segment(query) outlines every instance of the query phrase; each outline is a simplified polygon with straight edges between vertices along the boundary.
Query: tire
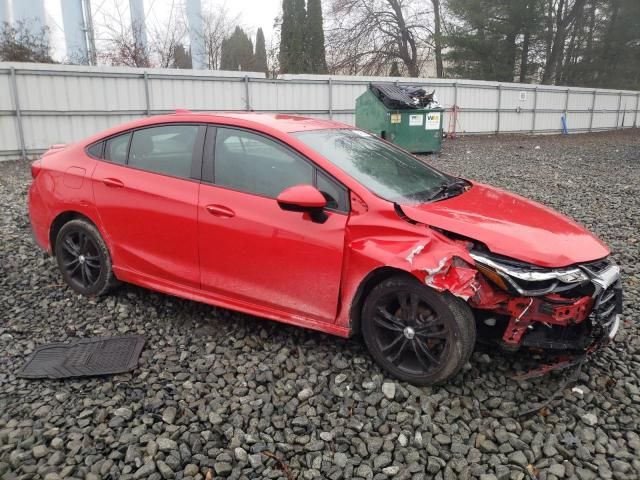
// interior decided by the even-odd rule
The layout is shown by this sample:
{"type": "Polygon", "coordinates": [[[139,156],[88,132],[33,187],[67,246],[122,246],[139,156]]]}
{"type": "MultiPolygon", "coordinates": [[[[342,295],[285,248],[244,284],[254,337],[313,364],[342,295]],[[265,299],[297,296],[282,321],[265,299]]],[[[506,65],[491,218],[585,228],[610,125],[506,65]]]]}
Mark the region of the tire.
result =
{"type": "Polygon", "coordinates": [[[96,227],[85,219],[75,219],[64,224],[57,234],[55,246],[55,254],[58,266],[66,283],[75,291],[85,296],[100,296],[105,294],[118,283],[112,270],[111,257],[105,243],[96,227]]]}
{"type": "Polygon", "coordinates": [[[396,276],[383,281],[370,292],[364,304],[362,314],[362,333],[366,345],[375,362],[393,376],[400,380],[421,386],[432,385],[443,382],[456,375],[469,359],[475,346],[476,333],[474,316],[466,302],[447,292],[438,292],[423,285],[416,279],[406,276],[396,276]]]}

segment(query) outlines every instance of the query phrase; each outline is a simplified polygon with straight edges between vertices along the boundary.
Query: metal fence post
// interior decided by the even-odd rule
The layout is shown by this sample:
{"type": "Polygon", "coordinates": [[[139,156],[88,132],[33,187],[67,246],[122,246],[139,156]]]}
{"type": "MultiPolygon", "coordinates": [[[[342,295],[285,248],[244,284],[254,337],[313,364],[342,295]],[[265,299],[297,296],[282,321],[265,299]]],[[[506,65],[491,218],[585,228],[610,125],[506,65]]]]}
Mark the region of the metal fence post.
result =
{"type": "Polygon", "coordinates": [[[328,80],[328,111],[329,119],[332,120],[333,118],[333,109],[332,104],[333,106],[332,95],[332,88],[333,82],[332,84],[332,80],[331,76],[328,80]]]}
{"type": "Polygon", "coordinates": [[[594,114],[595,106],[596,102],[597,90],[593,90],[592,102],[591,109],[590,119],[589,128],[589,132],[592,132],[593,126],[594,114]]]}
{"type": "Polygon", "coordinates": [[[250,111],[251,109],[250,95],[249,78],[246,74],[244,77],[245,89],[246,107],[246,111],[250,111]]]}
{"type": "MultiPolygon", "coordinates": [[[[570,94],[570,88],[567,88],[566,92],[565,101],[564,111],[565,125],[564,123],[567,132],[568,134],[568,110],[570,94]]],[[[564,130],[563,128],[563,132],[564,134],[564,130]]]]}
{"type": "Polygon", "coordinates": [[[531,133],[535,133],[536,129],[536,119],[538,104],[538,87],[537,84],[534,88],[534,102],[532,120],[532,126],[531,133]]]}
{"type": "Polygon", "coordinates": [[[636,99],[635,115],[634,120],[634,128],[638,127],[637,126],[638,115],[638,111],[640,107],[640,93],[638,93],[636,99]]]}
{"type": "Polygon", "coordinates": [[[15,67],[10,67],[11,90],[11,94],[15,110],[15,114],[17,123],[18,131],[18,139],[20,147],[21,152],[21,156],[23,160],[27,160],[27,155],[25,142],[23,125],[22,120],[22,114],[20,105],[17,85],[15,67]]]}
{"type": "Polygon", "coordinates": [[[621,106],[622,97],[622,93],[620,90],[618,100],[617,113],[615,129],[618,129],[619,127],[620,110],[621,106]]]}
{"type": "Polygon", "coordinates": [[[498,94],[497,104],[496,115],[497,115],[496,122],[496,133],[500,133],[501,122],[500,121],[501,104],[502,94],[502,88],[501,84],[498,84],[497,88],[498,94]]]}
{"type": "Polygon", "coordinates": [[[145,71],[143,75],[145,93],[146,115],[149,116],[151,115],[150,101],[150,97],[149,80],[147,71],[145,71]]]}

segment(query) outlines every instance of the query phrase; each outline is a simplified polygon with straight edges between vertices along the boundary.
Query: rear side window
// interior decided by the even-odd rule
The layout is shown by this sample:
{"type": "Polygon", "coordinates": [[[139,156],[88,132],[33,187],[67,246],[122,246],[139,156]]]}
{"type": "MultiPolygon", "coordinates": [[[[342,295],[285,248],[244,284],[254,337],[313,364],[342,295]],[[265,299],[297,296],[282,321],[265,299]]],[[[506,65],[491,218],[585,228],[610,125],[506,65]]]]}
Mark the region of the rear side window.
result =
{"type": "Polygon", "coordinates": [[[87,151],[90,156],[98,159],[102,158],[103,149],[104,145],[105,142],[100,142],[92,145],[87,148],[87,151]]]}
{"type": "Polygon", "coordinates": [[[168,125],[137,130],[134,132],[130,147],[128,164],[133,167],[153,172],[184,178],[189,178],[191,174],[192,157],[198,129],[198,125],[168,125]]]}
{"type": "Polygon", "coordinates": [[[106,141],[104,155],[105,159],[115,163],[122,164],[126,164],[128,146],[131,132],[111,138],[106,141]]]}
{"type": "Polygon", "coordinates": [[[215,184],[225,187],[274,198],[278,196],[283,190],[293,185],[306,184],[313,185],[313,166],[278,143],[263,136],[246,131],[219,127],[217,131],[214,159],[214,168],[215,184]]]}

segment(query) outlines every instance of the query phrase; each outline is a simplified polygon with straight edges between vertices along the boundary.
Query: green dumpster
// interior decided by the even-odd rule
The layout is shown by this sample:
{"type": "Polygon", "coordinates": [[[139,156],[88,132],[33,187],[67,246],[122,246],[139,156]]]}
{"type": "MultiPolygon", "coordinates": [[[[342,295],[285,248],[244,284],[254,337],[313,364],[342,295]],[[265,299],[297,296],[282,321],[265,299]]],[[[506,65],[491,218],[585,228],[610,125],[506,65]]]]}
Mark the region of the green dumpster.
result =
{"type": "Polygon", "coordinates": [[[381,84],[371,84],[367,90],[356,99],[356,126],[362,129],[379,136],[413,153],[437,152],[441,149],[444,111],[433,98],[433,93],[427,94],[423,88],[381,84]]]}

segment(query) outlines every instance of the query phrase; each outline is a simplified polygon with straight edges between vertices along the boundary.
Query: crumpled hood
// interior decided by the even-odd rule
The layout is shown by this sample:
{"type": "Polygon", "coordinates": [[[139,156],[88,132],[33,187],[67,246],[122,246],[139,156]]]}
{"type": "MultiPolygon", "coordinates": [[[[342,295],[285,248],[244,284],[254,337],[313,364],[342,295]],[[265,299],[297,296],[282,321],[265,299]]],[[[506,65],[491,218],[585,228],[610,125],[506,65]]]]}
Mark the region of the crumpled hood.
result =
{"type": "Polygon", "coordinates": [[[467,192],[452,198],[436,202],[419,205],[401,205],[403,212],[413,220],[477,240],[485,244],[491,252],[545,267],[561,267],[573,264],[591,261],[607,256],[610,252],[605,244],[584,228],[567,217],[549,208],[520,196],[494,187],[473,182],[472,187],[467,192]]]}

